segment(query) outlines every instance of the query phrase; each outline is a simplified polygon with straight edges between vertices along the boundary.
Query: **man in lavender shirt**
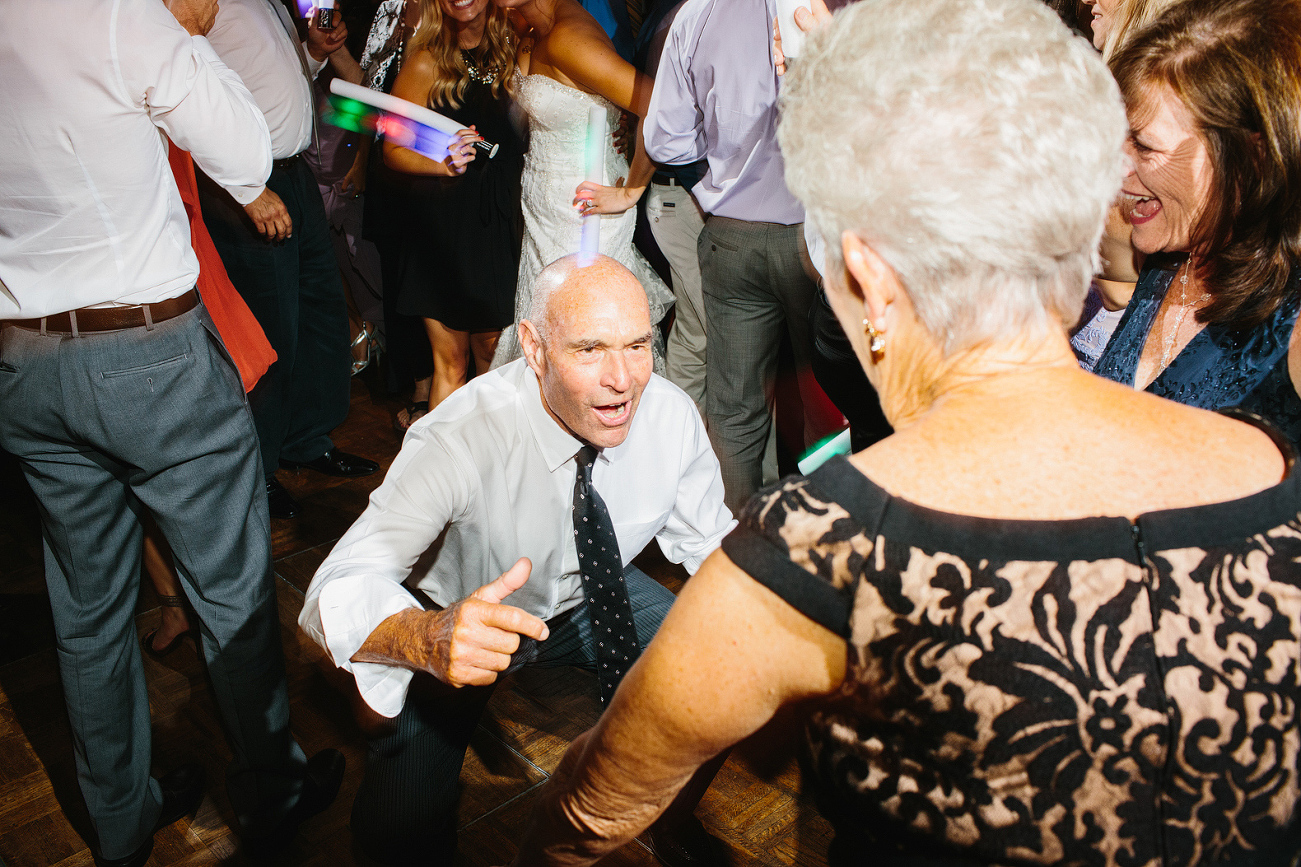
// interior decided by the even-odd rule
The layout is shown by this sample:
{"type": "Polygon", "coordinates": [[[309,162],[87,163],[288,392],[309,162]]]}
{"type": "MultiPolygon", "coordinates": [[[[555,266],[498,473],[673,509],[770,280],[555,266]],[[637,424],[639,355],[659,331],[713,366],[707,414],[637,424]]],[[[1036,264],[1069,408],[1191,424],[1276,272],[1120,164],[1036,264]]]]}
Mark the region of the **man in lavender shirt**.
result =
{"type": "Polygon", "coordinates": [[[721,465],[728,506],[737,510],[761,484],[763,453],[772,418],[768,412],[783,329],[790,335],[797,368],[809,364],[808,313],[818,287],[804,268],[803,208],[785,186],[783,160],[776,141],[778,77],[773,63],[771,23],[776,13],[773,0],[687,0],[671,25],[661,57],[644,132],[648,154],[658,163],[679,164],[705,159],[709,169],[692,191],[708,218],[697,242],[707,327],[706,413],[711,439],[721,465]]]}

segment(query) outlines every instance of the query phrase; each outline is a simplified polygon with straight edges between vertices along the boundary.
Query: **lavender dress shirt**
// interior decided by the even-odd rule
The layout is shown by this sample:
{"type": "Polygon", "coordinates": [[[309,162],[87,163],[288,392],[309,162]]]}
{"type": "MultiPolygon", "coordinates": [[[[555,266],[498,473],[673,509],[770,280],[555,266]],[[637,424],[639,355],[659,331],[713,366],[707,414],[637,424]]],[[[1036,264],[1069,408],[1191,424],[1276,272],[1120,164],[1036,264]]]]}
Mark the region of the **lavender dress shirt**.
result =
{"type": "Polygon", "coordinates": [[[771,54],[771,22],[775,14],[774,0],[687,0],[672,23],[659,64],[644,133],[648,155],[658,163],[683,164],[706,158],[709,170],[692,190],[702,209],[714,215],[736,219],[792,225],[804,222],[804,208],[785,186],[783,160],[776,139],[778,81],[771,54]]]}

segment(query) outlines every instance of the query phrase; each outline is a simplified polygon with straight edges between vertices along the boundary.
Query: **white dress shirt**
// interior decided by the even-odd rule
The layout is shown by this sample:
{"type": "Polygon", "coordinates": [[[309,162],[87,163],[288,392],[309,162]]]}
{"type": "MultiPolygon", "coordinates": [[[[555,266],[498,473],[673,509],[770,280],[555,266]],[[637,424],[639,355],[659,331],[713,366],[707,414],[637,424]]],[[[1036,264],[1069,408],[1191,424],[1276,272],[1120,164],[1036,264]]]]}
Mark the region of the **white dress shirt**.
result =
{"type": "Polygon", "coordinates": [[[301,153],[311,143],[314,106],[310,84],[304,73],[299,47],[313,78],[326,62],[317,61],[307,53],[305,45],[296,45],[288,34],[293,24],[279,0],[222,0],[215,23],[207,37],[224,62],[243,79],[265,117],[271,136],[274,159],[282,159],[301,153]]]}
{"type": "Polygon", "coordinates": [[[165,133],[207,172],[245,202],[254,199],[271,170],[271,157],[266,124],[239,77],[225,67],[203,37],[191,37],[158,0],[0,0],[0,225],[0,320],[35,318],[82,307],[155,303],[192,289],[200,268],[190,245],[188,220],[170,171],[165,133]]]}
{"type": "MultiPolygon", "coordinates": [[[[583,595],[573,536],[572,509],[577,453],[582,445],[546,412],[535,375],[521,359],[470,381],[412,427],[383,484],[373,494],[367,508],[322,564],[308,589],[299,624],[344,669],[354,674],[361,695],[374,710],[390,718],[401,710],[412,673],[401,668],[349,661],[376,627],[388,617],[419,604],[401,583],[408,580],[446,608],[498,577],[523,556],[532,560],[530,581],[504,601],[546,620],[581,603],[583,595]]],[[[720,469],[695,406],[683,391],[657,376],[650,377],[625,442],[603,451],[593,467],[593,482],[609,509],[625,565],[655,538],[666,556],[694,573],[736,523],[724,503],[720,469]]]]}

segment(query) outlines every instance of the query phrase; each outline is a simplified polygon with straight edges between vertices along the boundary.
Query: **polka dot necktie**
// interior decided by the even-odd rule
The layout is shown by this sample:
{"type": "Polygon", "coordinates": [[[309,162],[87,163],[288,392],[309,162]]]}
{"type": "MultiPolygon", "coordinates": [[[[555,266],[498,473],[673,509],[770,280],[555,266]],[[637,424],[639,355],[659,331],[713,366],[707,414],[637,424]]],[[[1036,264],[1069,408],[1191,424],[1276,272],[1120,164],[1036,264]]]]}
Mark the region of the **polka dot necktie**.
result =
{"type": "Polygon", "coordinates": [[[624,674],[640,654],[640,649],[625,582],[617,538],[606,506],[591,483],[592,468],[598,451],[590,445],[582,448],[578,454],[573,513],[576,546],[586,603],[592,627],[598,678],[602,704],[608,704],[624,674]]]}

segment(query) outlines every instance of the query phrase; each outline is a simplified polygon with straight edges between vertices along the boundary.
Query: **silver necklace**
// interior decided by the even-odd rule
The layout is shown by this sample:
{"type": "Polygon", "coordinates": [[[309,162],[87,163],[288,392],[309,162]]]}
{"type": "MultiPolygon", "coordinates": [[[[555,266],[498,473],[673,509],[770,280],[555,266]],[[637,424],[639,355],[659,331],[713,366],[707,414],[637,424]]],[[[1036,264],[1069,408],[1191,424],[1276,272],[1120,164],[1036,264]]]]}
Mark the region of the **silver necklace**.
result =
{"type": "Polygon", "coordinates": [[[476,65],[471,50],[462,48],[460,53],[470,79],[481,84],[491,84],[498,78],[502,67],[498,64],[488,67],[480,67],[476,65]]]}
{"type": "Polygon", "coordinates": [[[1174,348],[1189,312],[1205,303],[1209,298],[1209,293],[1204,290],[1196,300],[1190,302],[1188,298],[1188,272],[1191,268],[1191,256],[1180,266],[1180,281],[1181,291],[1179,299],[1175,303],[1176,309],[1174,327],[1166,331],[1160,368],[1164,370],[1171,362],[1174,348]]]}

